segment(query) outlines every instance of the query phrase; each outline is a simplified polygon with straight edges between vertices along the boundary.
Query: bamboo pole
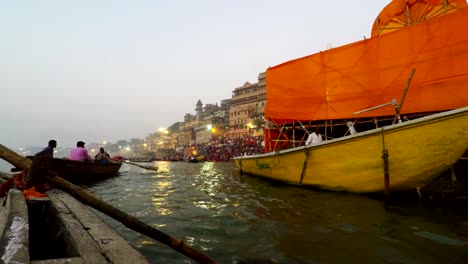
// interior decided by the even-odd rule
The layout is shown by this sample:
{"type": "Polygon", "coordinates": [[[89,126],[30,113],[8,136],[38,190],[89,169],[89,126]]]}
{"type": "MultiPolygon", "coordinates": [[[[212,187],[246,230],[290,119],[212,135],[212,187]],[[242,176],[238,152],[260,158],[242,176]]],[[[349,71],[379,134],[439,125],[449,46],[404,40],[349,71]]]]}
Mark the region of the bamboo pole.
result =
{"type": "MultiPolygon", "coordinates": [[[[218,263],[206,255],[190,247],[182,241],[178,240],[126,213],[105,202],[91,193],[63,179],[53,172],[49,171],[46,180],[58,188],[63,190],[82,202],[115,219],[129,228],[154,239],[166,245],[192,259],[199,263],[208,264],[218,263]]],[[[42,177],[43,170],[47,162],[44,162],[44,155],[39,155],[33,159],[33,161],[20,155],[0,144],[0,157],[15,166],[21,169],[30,169],[29,178],[34,180],[42,177]]]]}
{"type": "Polygon", "coordinates": [[[384,127],[381,128],[382,143],[383,145],[382,154],[381,158],[383,159],[384,179],[384,192],[386,195],[390,195],[390,189],[389,162],[389,154],[387,148],[386,150],[384,135],[384,127]]]}
{"type": "Polygon", "coordinates": [[[25,169],[30,168],[32,161],[20,155],[6,147],[1,144],[0,145],[0,158],[1,158],[18,168],[25,169]]]}
{"type": "Polygon", "coordinates": [[[402,95],[401,99],[397,108],[397,114],[394,119],[392,124],[396,124],[395,123],[400,116],[402,107],[405,100],[406,95],[410,84],[413,77],[415,73],[416,69],[413,69],[410,74],[408,78],[402,95]]]}
{"type": "Polygon", "coordinates": [[[134,163],[132,162],[124,161],[122,162],[128,164],[132,165],[145,169],[149,170],[158,171],[158,167],[152,166],[147,166],[134,163]]]}

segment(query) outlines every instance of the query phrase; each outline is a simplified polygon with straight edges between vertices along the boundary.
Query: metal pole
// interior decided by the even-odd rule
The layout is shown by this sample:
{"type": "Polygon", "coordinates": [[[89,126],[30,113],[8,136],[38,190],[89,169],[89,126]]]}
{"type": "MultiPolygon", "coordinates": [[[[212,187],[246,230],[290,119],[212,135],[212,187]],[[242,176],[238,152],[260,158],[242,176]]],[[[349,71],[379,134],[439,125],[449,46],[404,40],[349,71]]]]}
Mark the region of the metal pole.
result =
{"type": "Polygon", "coordinates": [[[383,126],[381,130],[382,132],[381,134],[382,136],[383,150],[381,158],[383,159],[384,163],[384,191],[386,195],[389,195],[390,194],[390,190],[389,171],[389,165],[388,158],[389,156],[388,151],[385,146],[384,135],[384,130],[383,126]]]}

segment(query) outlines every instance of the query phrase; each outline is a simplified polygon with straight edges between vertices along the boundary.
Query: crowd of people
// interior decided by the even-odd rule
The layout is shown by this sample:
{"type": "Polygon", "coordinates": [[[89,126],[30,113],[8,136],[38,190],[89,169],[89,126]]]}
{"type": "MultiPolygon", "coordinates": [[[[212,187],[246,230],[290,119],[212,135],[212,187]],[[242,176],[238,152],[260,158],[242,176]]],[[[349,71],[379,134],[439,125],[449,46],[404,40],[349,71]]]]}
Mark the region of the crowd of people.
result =
{"type": "MultiPolygon", "coordinates": [[[[174,149],[167,149],[164,151],[165,155],[161,158],[164,160],[171,160],[176,161],[187,160],[191,158],[198,158],[204,161],[212,161],[219,162],[228,161],[237,156],[259,154],[264,153],[263,136],[252,136],[244,135],[236,138],[230,138],[226,136],[215,136],[210,139],[210,141],[202,144],[193,144],[178,150],[174,149]]],[[[85,142],[81,141],[78,141],[75,148],[71,149],[69,158],[70,160],[85,161],[90,161],[98,163],[105,163],[111,160],[110,155],[101,147],[99,152],[95,155],[94,159],[89,155],[88,151],[85,147],[85,142]]],[[[48,146],[40,152],[46,152],[53,157],[54,147],[55,149],[58,143],[54,140],[50,140],[48,146]]]]}
{"type": "Polygon", "coordinates": [[[264,148],[262,144],[264,139],[263,136],[251,136],[246,135],[236,138],[230,138],[226,136],[213,136],[210,141],[202,144],[194,144],[189,146],[185,146],[183,150],[166,149],[163,159],[168,160],[187,160],[192,157],[198,157],[205,161],[215,161],[217,162],[228,161],[237,156],[259,154],[264,153],[264,148]]]}

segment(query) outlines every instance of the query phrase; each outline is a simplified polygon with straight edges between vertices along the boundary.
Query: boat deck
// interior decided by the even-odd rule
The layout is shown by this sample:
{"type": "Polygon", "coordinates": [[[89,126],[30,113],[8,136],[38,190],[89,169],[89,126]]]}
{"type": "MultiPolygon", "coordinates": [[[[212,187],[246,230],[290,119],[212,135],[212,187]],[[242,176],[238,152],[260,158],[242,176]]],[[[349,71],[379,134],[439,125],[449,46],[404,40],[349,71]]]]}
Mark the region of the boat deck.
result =
{"type": "Polygon", "coordinates": [[[47,191],[48,198],[39,198],[31,199],[26,202],[21,191],[15,190],[10,190],[8,196],[3,199],[3,205],[0,209],[0,253],[2,261],[6,263],[32,263],[36,264],[65,263],[150,263],[112,228],[104,222],[86,206],[68,194],[57,189],[47,191]]]}

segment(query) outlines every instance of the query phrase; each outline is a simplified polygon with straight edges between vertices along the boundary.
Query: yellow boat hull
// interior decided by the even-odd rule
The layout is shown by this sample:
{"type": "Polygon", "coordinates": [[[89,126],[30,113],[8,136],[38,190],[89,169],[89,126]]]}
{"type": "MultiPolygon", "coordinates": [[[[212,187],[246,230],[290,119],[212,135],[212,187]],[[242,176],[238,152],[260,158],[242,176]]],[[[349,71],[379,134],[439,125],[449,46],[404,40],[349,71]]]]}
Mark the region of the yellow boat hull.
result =
{"type": "Polygon", "coordinates": [[[380,192],[384,190],[384,161],[382,157],[384,146],[388,151],[388,160],[390,187],[390,191],[399,191],[413,189],[425,186],[456,162],[468,148],[468,106],[460,109],[433,115],[382,128],[328,141],[319,145],[302,147],[271,153],[249,156],[237,157],[233,159],[237,167],[242,173],[254,175],[298,185],[309,185],[331,190],[355,192],[359,193],[380,192]]]}

